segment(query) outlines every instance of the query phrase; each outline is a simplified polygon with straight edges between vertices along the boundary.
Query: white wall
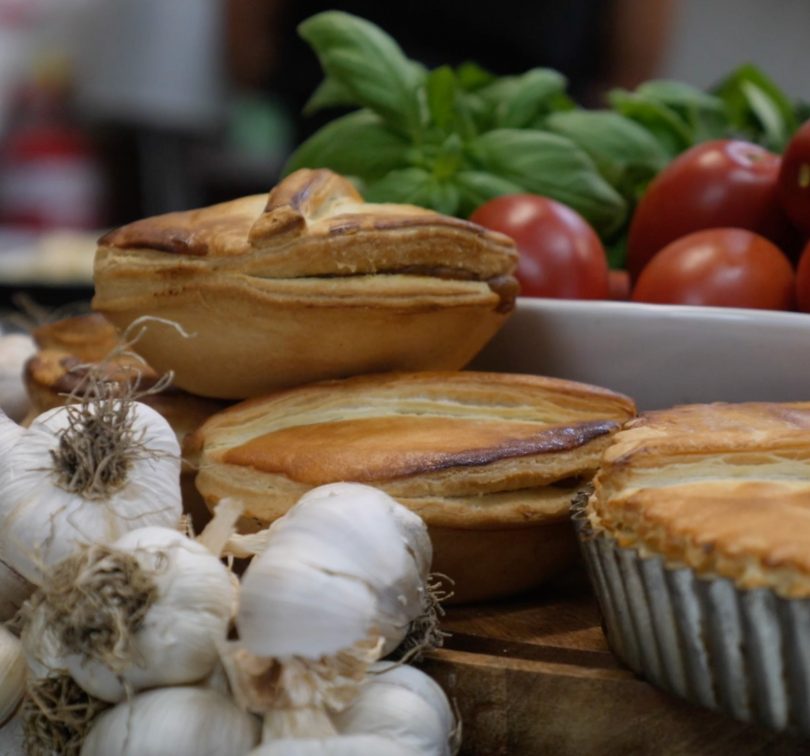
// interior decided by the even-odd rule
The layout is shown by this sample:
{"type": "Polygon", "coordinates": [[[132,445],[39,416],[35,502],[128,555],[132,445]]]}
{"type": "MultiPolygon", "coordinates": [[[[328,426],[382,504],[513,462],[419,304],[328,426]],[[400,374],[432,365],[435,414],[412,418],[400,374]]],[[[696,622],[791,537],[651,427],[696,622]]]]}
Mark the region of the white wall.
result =
{"type": "MultiPolygon", "coordinates": [[[[751,62],[759,66],[791,97],[810,100],[810,0],[678,0],[670,44],[660,73],[662,77],[679,79],[703,87],[710,86],[740,63],[751,62]]],[[[643,3],[657,0],[638,0],[643,3]]]]}

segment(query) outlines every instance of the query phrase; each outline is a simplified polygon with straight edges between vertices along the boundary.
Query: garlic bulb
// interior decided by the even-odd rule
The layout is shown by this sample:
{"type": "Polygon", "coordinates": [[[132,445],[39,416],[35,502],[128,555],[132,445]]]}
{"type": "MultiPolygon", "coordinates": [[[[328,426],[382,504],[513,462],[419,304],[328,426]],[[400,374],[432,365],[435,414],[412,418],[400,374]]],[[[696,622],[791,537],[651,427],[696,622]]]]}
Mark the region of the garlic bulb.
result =
{"type": "Polygon", "coordinates": [[[420,756],[420,752],[406,745],[378,735],[360,735],[336,736],[320,739],[306,738],[302,739],[282,738],[271,741],[250,752],[247,756],[420,756]]]}
{"type": "Polygon", "coordinates": [[[25,660],[20,640],[2,625],[0,625],[0,727],[4,726],[12,717],[16,711],[24,693],[26,676],[26,669],[25,660]]]}
{"type": "Polygon", "coordinates": [[[29,428],[25,430],[0,413],[0,561],[33,583],[40,583],[44,569],[68,557],[79,544],[109,543],[127,531],[149,525],[176,526],[182,511],[180,491],[180,452],[176,437],[165,419],[146,405],[108,395],[88,397],[79,404],[56,408],[37,417],[29,428]]]}
{"type": "Polygon", "coordinates": [[[383,492],[366,485],[341,483],[318,487],[305,494],[291,510],[270,527],[265,550],[251,562],[243,578],[237,625],[243,645],[256,655],[275,658],[297,656],[313,658],[336,653],[376,632],[384,638],[383,655],[397,646],[405,636],[411,623],[424,611],[427,574],[431,556],[426,527],[420,519],[383,492]]]}
{"type": "Polygon", "coordinates": [[[143,692],[103,713],[98,717],[83,744],[80,756],[243,756],[255,746],[259,737],[259,723],[255,718],[239,709],[229,698],[212,689],[196,687],[169,687],[143,692]]]}
{"type": "Polygon", "coordinates": [[[36,347],[32,338],[28,334],[14,333],[0,335],[0,409],[13,420],[20,421],[24,418],[29,408],[29,401],[23,378],[25,362],[36,353],[36,347]]]}
{"type": "Polygon", "coordinates": [[[376,665],[352,705],[332,715],[337,731],[343,734],[377,734],[406,744],[424,756],[451,756],[457,746],[457,731],[455,719],[446,696],[438,684],[416,668],[405,665],[390,667],[376,665]]]}
{"type": "Polygon", "coordinates": [[[135,690],[162,685],[175,685],[200,681],[211,674],[219,660],[218,644],[224,643],[234,604],[233,585],[227,568],[202,545],[169,528],[150,527],[131,531],[108,547],[88,547],[54,568],[47,582],[31,601],[22,637],[31,667],[39,671],[65,669],[86,692],[105,701],[118,702],[124,698],[126,687],[135,690]]]}

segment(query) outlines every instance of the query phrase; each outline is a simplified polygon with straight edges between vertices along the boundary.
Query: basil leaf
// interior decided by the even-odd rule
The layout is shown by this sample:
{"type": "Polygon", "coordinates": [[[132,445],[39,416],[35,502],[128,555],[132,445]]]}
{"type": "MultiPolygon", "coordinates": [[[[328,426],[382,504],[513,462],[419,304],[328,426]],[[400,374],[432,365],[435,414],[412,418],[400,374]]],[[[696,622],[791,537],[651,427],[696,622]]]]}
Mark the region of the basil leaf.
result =
{"type": "Polygon", "coordinates": [[[646,128],[657,140],[671,159],[692,145],[695,140],[692,128],[674,110],[663,104],[624,90],[613,90],[608,95],[608,100],[615,111],[646,128]]]}
{"type": "Polygon", "coordinates": [[[616,113],[608,111],[575,110],[555,113],[548,116],[545,123],[547,129],[568,138],[587,153],[595,163],[601,173],[614,188],[620,185],[628,172],[632,167],[635,180],[646,172],[651,177],[665,166],[669,159],[666,152],[650,132],[635,122],[616,113]]]}
{"type": "Polygon", "coordinates": [[[693,108],[720,113],[724,113],[724,106],[722,100],[698,88],[686,83],[672,80],[650,80],[637,87],[635,93],[644,98],[654,100],[675,109],[681,108],[686,109],[693,108]]]}
{"type": "Polygon", "coordinates": [[[467,218],[473,211],[486,202],[496,197],[507,194],[515,194],[524,191],[523,187],[518,184],[487,172],[470,170],[464,170],[457,173],[454,178],[454,182],[460,193],[460,204],[459,209],[461,214],[467,218]]]}
{"type": "Polygon", "coordinates": [[[523,190],[555,199],[575,209],[589,221],[598,232],[607,236],[618,229],[624,222],[627,210],[625,201],[600,175],[591,159],[570,140],[554,134],[514,129],[496,129],[478,137],[468,145],[470,157],[480,168],[520,186],[523,190]]]}
{"type": "Polygon", "coordinates": [[[300,24],[297,31],[307,41],[316,53],[327,76],[344,88],[357,102],[379,114],[391,128],[413,135],[421,132],[422,116],[418,92],[425,79],[424,69],[407,58],[394,40],[374,24],[353,15],[338,11],[325,11],[309,18],[300,24]]]}
{"type": "Polygon", "coordinates": [[[439,181],[429,172],[421,168],[413,167],[390,172],[381,179],[366,186],[365,197],[369,202],[387,202],[411,204],[427,207],[448,215],[457,214],[459,203],[459,191],[450,181],[439,181]]]}
{"type": "Polygon", "coordinates": [[[434,124],[445,131],[451,128],[455,120],[455,110],[454,106],[456,94],[456,82],[454,73],[449,66],[443,66],[432,71],[427,77],[426,86],[428,109],[434,124]]]}
{"type": "Polygon", "coordinates": [[[735,70],[714,88],[714,92],[725,104],[727,113],[733,127],[743,134],[756,141],[760,141],[770,148],[779,151],[785,147],[787,141],[798,125],[793,105],[778,86],[758,68],[750,64],[745,64],[735,70]]]}
{"type": "Polygon", "coordinates": [[[360,104],[346,88],[337,81],[327,76],[316,89],[305,104],[302,110],[304,115],[312,115],[320,110],[333,107],[352,106],[356,106],[360,104]]]}
{"type": "Polygon", "coordinates": [[[786,145],[789,138],[788,127],[777,106],[764,90],[751,82],[743,82],[741,88],[751,110],[761,125],[764,144],[776,151],[781,151],[786,145]]]}
{"type": "Polygon", "coordinates": [[[672,110],[691,126],[694,141],[698,142],[727,136],[729,126],[724,104],[722,100],[694,86],[681,82],[669,80],[652,80],[641,85],[634,91],[640,97],[660,103],[672,110]]]}
{"type": "Polygon", "coordinates": [[[463,63],[456,68],[456,77],[459,85],[463,90],[470,91],[474,91],[490,84],[495,81],[497,77],[474,62],[468,61],[463,63]]]}
{"type": "Polygon", "coordinates": [[[477,92],[487,106],[492,109],[491,125],[496,128],[523,128],[528,126],[541,114],[552,112],[555,98],[564,94],[567,83],[565,77],[552,69],[538,68],[528,71],[520,76],[502,77],[477,92]]]}
{"type": "Polygon", "coordinates": [[[379,116],[366,110],[360,110],[331,121],[306,140],[290,157],[283,171],[285,175],[301,167],[320,168],[329,168],[338,173],[358,176],[364,179],[376,179],[395,169],[407,165],[411,154],[411,146],[409,142],[389,129],[379,116]]]}

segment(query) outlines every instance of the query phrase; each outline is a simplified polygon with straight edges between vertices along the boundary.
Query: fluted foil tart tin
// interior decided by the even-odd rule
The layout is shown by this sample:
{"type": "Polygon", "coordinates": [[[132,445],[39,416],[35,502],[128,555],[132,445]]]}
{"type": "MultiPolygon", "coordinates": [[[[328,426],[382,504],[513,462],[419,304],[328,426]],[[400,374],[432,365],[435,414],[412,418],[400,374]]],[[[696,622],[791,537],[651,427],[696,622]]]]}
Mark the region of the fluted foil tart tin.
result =
{"type": "Polygon", "coordinates": [[[613,652],[633,670],[653,684],[694,703],[726,713],[738,719],[810,737],[810,599],[784,599],[768,589],[741,590],[729,579],[699,577],[690,568],[669,568],[659,556],[641,556],[635,549],[621,548],[611,536],[593,530],[585,513],[586,496],[580,496],[572,504],[572,516],[591,581],[602,613],[608,642],[613,652]]]}

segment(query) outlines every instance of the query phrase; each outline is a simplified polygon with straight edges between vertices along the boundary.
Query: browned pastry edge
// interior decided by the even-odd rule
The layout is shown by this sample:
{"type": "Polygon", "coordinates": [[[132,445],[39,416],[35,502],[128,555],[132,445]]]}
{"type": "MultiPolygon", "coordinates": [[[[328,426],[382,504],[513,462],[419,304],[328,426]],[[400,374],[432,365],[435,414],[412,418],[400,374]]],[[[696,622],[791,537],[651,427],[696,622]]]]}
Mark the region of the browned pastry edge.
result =
{"type": "MultiPolygon", "coordinates": [[[[390,298],[414,296],[413,280],[447,282],[447,287],[425,289],[423,295],[437,297],[436,304],[451,305],[461,283],[485,282],[498,297],[498,312],[510,311],[519,290],[513,274],[517,260],[515,245],[510,238],[465,221],[414,206],[364,203],[354,187],[345,179],[329,171],[303,169],[287,177],[272,190],[263,213],[257,197],[246,197],[204,208],[143,219],[110,232],[100,239],[95,265],[96,296],[93,307],[101,311],[126,309],[122,302],[141,290],[145,298],[161,282],[172,287],[223,286],[229,277],[240,276],[260,290],[273,281],[313,279],[316,292],[330,290],[329,279],[358,277],[367,288],[377,275],[391,278],[381,286],[369,287],[368,296],[383,295],[379,307],[390,298]]],[[[312,297],[312,292],[301,292],[301,296],[312,297]]]]}

